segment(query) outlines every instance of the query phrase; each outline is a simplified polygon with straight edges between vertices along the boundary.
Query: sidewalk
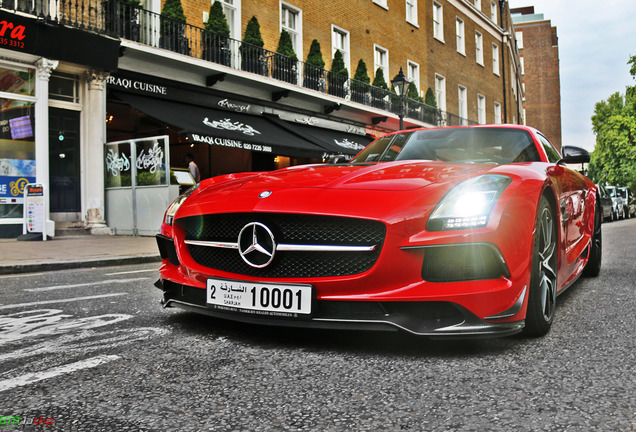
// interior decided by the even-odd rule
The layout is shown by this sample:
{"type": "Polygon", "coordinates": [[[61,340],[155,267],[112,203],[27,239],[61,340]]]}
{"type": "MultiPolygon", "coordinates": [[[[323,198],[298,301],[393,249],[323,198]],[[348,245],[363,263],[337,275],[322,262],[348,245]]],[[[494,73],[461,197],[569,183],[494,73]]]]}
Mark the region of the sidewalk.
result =
{"type": "Polygon", "coordinates": [[[0,274],[23,273],[56,270],[70,268],[91,267],[149,262],[160,262],[160,258],[155,237],[146,237],[84,235],[80,236],[59,236],[47,241],[18,241],[14,239],[0,239],[0,274]]]}

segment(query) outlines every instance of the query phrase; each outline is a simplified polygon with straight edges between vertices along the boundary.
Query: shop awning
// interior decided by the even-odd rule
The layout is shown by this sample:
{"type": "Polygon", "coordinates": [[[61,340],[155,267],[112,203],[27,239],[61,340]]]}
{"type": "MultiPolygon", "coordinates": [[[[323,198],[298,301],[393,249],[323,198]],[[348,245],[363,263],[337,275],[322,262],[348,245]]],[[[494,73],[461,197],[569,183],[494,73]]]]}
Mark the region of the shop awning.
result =
{"type": "Polygon", "coordinates": [[[176,102],[145,97],[123,92],[112,92],[116,97],[137,109],[158,120],[182,129],[183,133],[187,134],[192,143],[202,143],[246,150],[263,152],[287,156],[321,158],[326,158],[334,153],[327,146],[323,146],[290,131],[282,127],[264,116],[257,116],[176,102]]]}
{"type": "Polygon", "coordinates": [[[366,135],[359,135],[336,130],[319,127],[283,120],[276,116],[266,115],[267,118],[286,130],[293,133],[298,136],[304,137],[310,141],[327,149],[332,154],[342,154],[354,156],[369,144],[374,139],[366,135]]]}

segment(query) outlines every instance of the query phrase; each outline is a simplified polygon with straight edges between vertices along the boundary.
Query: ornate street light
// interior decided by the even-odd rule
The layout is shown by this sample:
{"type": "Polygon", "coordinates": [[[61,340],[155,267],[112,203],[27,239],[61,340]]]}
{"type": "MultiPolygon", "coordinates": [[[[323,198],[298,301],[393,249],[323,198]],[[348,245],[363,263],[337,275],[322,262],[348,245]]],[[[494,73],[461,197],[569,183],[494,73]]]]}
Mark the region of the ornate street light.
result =
{"type": "Polygon", "coordinates": [[[409,87],[412,81],[405,76],[403,72],[402,67],[400,67],[400,71],[391,82],[392,85],[397,94],[400,98],[399,122],[399,129],[402,130],[404,129],[404,124],[403,120],[405,115],[405,106],[406,96],[408,93],[409,87]]]}

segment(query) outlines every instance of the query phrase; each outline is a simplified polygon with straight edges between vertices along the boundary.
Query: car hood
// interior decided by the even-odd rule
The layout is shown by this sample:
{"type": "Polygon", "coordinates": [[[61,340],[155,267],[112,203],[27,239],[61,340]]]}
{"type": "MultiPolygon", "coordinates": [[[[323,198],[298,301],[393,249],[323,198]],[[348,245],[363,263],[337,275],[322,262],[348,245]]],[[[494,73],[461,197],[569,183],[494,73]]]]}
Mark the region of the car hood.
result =
{"type": "Polygon", "coordinates": [[[407,217],[412,212],[419,214],[428,207],[436,204],[447,191],[459,182],[467,178],[496,169],[496,165],[451,164],[431,161],[404,161],[369,164],[319,165],[298,166],[271,172],[234,174],[205,180],[178,211],[177,218],[197,215],[203,213],[234,212],[286,212],[315,213],[388,219],[394,217],[407,217]]]}
{"type": "Polygon", "coordinates": [[[371,164],[325,165],[314,165],[298,166],[263,174],[246,180],[241,184],[239,188],[285,188],[289,187],[339,189],[400,191],[418,189],[434,183],[443,182],[478,171],[485,171],[494,167],[492,165],[450,164],[435,162],[421,162],[406,161],[371,164]]]}

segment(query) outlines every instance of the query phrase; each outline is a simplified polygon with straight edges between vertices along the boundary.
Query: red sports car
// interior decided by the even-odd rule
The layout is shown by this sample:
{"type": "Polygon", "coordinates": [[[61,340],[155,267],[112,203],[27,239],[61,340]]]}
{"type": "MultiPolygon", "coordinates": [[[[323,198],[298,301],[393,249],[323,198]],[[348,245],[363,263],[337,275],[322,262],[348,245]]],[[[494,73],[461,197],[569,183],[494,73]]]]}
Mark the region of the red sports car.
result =
{"type": "Polygon", "coordinates": [[[503,336],[523,331],[530,335],[545,335],[554,320],[557,295],[573,284],[581,274],[598,275],[601,263],[601,211],[594,183],[563,164],[589,161],[589,153],[576,147],[564,147],[562,155],[538,130],[523,126],[489,125],[398,131],[375,140],[348,163],[297,166],[272,172],[231,174],[204,180],[170,204],[157,239],[162,258],[158,287],[163,290],[163,307],[174,306],[224,319],[270,325],[348,329],[401,330],[431,337],[503,336]]]}

